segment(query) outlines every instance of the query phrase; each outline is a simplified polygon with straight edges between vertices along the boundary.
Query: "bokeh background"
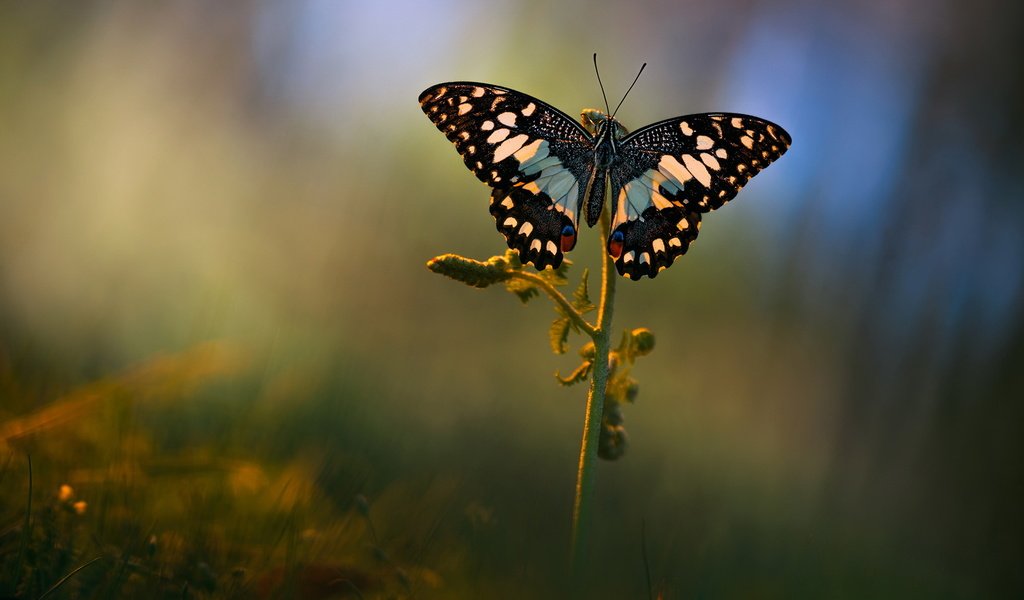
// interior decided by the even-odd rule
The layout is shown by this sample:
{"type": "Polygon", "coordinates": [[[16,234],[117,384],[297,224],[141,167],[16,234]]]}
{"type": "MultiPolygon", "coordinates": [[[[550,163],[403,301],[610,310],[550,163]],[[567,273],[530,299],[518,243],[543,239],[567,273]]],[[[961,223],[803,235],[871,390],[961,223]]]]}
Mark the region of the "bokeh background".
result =
{"type": "MultiPolygon", "coordinates": [[[[1024,45],[1021,4],[996,0],[631,2],[364,2],[305,0],[222,3],[6,2],[0,8],[0,590],[9,597],[36,597],[89,560],[51,596],[296,597],[482,597],[709,598],[1006,598],[1024,595],[1024,178],[1024,45]],[[471,290],[427,272],[423,262],[444,251],[485,258],[505,248],[486,209],[488,193],[418,109],[418,92],[439,81],[465,79],[497,83],[536,95],[571,114],[601,101],[589,58],[596,50],[613,103],[645,60],[650,65],[618,115],[630,127],[689,112],[736,111],[770,118],[793,134],[793,148],[706,222],[697,245],[658,279],[620,283],[615,324],[654,330],[658,348],[635,367],[641,394],[625,414],[631,445],[624,459],[599,466],[595,523],[584,581],[568,582],[565,557],[585,390],[557,388],[551,373],[574,367],[573,356],[552,356],[545,331],[553,313],[543,300],[525,306],[501,290],[471,290]]],[[[585,231],[572,270],[597,265],[598,236],[585,231]]]]}

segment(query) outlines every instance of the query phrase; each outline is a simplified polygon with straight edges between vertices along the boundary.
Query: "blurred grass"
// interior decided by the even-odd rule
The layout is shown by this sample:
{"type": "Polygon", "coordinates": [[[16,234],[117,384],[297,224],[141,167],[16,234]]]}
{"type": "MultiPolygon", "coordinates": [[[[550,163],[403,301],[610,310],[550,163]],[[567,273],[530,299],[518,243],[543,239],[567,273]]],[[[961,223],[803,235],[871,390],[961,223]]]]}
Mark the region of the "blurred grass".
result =
{"type": "MultiPolygon", "coordinates": [[[[68,394],[38,412],[2,423],[9,450],[1,482],[7,491],[0,516],[12,524],[4,538],[17,536],[27,488],[21,463],[30,449],[35,467],[34,548],[20,587],[6,592],[34,598],[87,557],[104,556],[61,588],[73,597],[133,596],[158,590],[166,597],[188,594],[223,597],[277,596],[322,597],[337,592],[331,572],[357,582],[364,595],[408,593],[394,564],[421,596],[475,596],[483,590],[501,590],[505,597],[542,597],[557,592],[560,554],[557,542],[568,534],[564,516],[570,489],[553,503],[533,490],[565,488],[564,464],[571,464],[572,439],[553,454],[550,440],[512,414],[502,420],[529,437],[494,438],[490,428],[456,427],[456,431],[477,431],[476,436],[441,439],[423,456],[395,465],[395,446],[374,441],[389,438],[386,430],[374,430],[365,416],[339,415],[330,391],[302,389],[310,380],[285,371],[252,388],[250,362],[208,344],[176,356],[161,358],[68,394]],[[378,551],[352,498],[366,488],[378,489],[370,509],[380,541],[378,551]],[[89,507],[79,516],[56,497],[59,485],[70,484],[89,507]],[[466,448],[487,449],[475,461],[457,460],[466,448]]],[[[794,589],[785,581],[802,581],[807,593],[836,584],[826,573],[820,580],[803,572],[808,561],[848,574],[851,565],[878,551],[870,532],[819,531],[815,516],[791,499],[814,495],[815,481],[780,486],[775,461],[723,471],[721,466],[744,461],[735,450],[710,444],[722,434],[683,429],[674,435],[693,439],[687,462],[657,469],[680,475],[650,489],[651,453],[638,452],[632,464],[608,464],[601,482],[604,521],[597,547],[612,548],[627,567],[623,574],[597,580],[594,588],[609,596],[638,593],[637,524],[614,516],[627,506],[639,505],[641,514],[675,515],[669,528],[652,535],[652,568],[661,584],[726,597],[786,597],[794,589]],[[701,581],[662,569],[681,560],[703,575],[701,581]],[[809,546],[834,555],[823,561],[807,556],[809,546]]],[[[851,596],[904,589],[908,594],[941,590],[916,580],[902,567],[875,576],[842,581],[851,596]]],[[[13,552],[0,552],[8,575],[13,552]]],[[[20,579],[7,575],[6,587],[20,579]]]]}

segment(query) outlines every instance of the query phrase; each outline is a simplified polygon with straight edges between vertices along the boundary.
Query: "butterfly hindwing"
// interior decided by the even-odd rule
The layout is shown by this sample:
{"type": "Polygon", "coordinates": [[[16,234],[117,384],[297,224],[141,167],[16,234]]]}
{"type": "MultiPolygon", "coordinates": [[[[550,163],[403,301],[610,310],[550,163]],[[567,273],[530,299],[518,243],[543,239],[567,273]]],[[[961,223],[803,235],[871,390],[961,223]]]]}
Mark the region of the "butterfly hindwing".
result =
{"type": "Polygon", "coordinates": [[[491,213],[510,247],[519,250],[522,260],[533,263],[538,269],[560,265],[564,253],[574,246],[582,192],[592,168],[593,143],[590,134],[578,123],[560,111],[529,95],[494,85],[470,82],[448,82],[428,88],[419,96],[422,110],[456,147],[466,164],[480,180],[492,187],[491,213]]]}
{"type": "MultiPolygon", "coordinates": [[[[519,253],[521,262],[531,263],[537,268],[542,270],[548,266],[558,267],[564,258],[563,247],[561,243],[562,232],[567,225],[575,228],[575,222],[565,213],[552,209],[552,199],[543,193],[535,194],[519,186],[495,189],[492,193],[490,212],[494,216],[498,231],[504,235],[510,248],[516,249],[519,253]]],[[[574,237],[570,246],[564,248],[565,252],[570,250],[575,241],[574,237]]]]}
{"type": "Polygon", "coordinates": [[[653,277],[685,252],[697,236],[701,214],[719,208],[735,196],[751,177],[783,154],[791,142],[789,135],[779,126],[759,118],[736,114],[711,113],[677,117],[642,128],[622,140],[610,171],[613,213],[609,250],[615,258],[618,272],[635,280],[645,275],[653,277]]]}

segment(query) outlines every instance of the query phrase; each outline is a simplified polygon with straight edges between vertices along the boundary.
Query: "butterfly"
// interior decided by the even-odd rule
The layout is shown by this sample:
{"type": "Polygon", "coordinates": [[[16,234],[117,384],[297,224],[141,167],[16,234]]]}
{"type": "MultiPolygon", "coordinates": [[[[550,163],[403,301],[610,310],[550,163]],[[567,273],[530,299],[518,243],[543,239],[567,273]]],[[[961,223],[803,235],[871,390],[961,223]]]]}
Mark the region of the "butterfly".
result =
{"type": "Polygon", "coordinates": [[[469,170],[492,188],[490,211],[509,247],[518,250],[521,260],[538,268],[558,267],[576,244],[581,213],[590,228],[597,223],[605,203],[606,189],[611,191],[610,233],[605,246],[619,274],[637,280],[646,275],[652,278],[686,252],[698,235],[702,215],[727,203],[752,177],[787,151],[792,139],[782,127],[762,119],[742,114],[712,113],[686,115],[657,122],[630,133],[614,117],[614,111],[583,109],[579,123],[556,108],[525,93],[492,84],[472,82],[446,82],[427,88],[419,97],[421,108],[434,124],[455,145],[469,170]]]}

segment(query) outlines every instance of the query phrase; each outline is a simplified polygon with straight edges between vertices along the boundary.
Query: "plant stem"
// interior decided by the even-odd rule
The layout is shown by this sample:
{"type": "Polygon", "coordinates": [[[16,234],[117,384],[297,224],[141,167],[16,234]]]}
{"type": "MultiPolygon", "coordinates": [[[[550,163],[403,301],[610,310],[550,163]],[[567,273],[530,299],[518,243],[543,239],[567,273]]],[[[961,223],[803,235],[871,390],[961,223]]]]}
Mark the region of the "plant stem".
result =
{"type": "Polygon", "coordinates": [[[572,523],[571,567],[574,575],[578,575],[580,566],[584,560],[583,553],[586,549],[586,535],[589,525],[598,456],[598,447],[609,368],[610,338],[610,327],[612,319],[616,278],[613,259],[604,248],[610,229],[608,210],[604,210],[601,219],[602,284],[599,304],[597,325],[592,334],[595,347],[593,368],[588,396],[580,454],[572,523]]]}
{"type": "Polygon", "coordinates": [[[87,562],[77,567],[59,580],[38,598],[38,600],[43,600],[52,593],[56,591],[79,572],[106,557],[105,555],[100,555],[87,562]]]}
{"type": "Polygon", "coordinates": [[[511,273],[511,277],[528,281],[544,290],[552,300],[559,304],[564,314],[568,315],[575,325],[592,338],[597,334],[597,329],[587,321],[582,315],[568,300],[562,293],[547,280],[531,273],[520,271],[515,271],[511,273]]]}

